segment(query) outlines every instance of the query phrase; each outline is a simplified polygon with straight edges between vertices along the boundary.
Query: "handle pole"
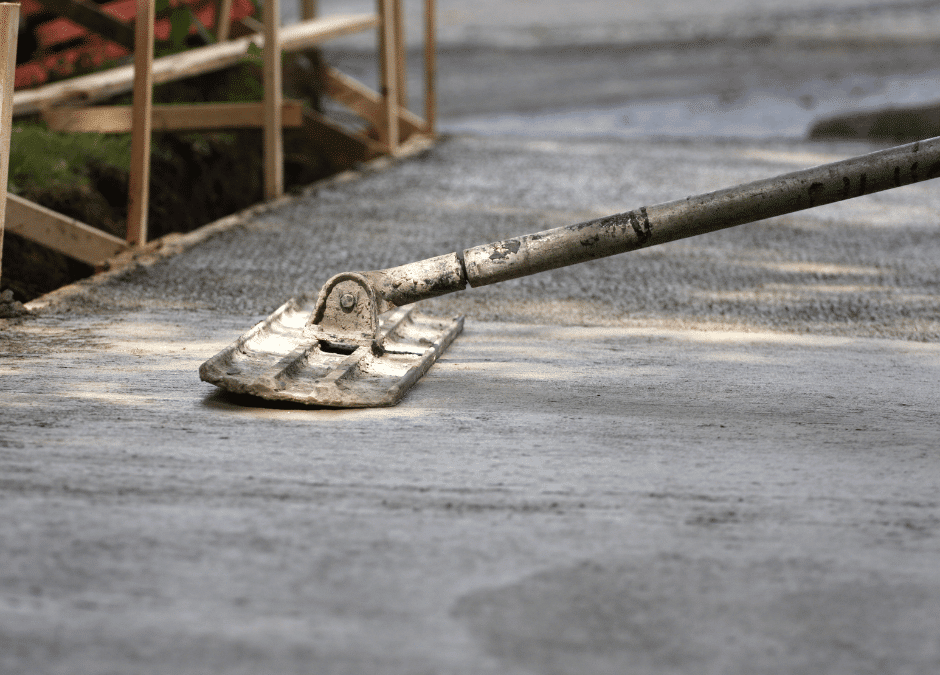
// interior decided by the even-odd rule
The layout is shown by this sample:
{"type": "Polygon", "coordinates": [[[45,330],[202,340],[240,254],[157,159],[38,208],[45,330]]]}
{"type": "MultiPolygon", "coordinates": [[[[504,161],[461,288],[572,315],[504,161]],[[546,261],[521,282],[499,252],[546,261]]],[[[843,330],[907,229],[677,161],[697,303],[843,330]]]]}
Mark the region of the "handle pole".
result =
{"type": "Polygon", "coordinates": [[[696,196],[609,216],[595,220],[471,248],[464,252],[467,280],[473,288],[582,262],[647,247],[911,184],[940,176],[940,141],[939,137],[696,196]]]}
{"type": "Polygon", "coordinates": [[[381,296],[392,305],[398,306],[460,290],[495,283],[790,213],[940,177],[940,137],[938,137],[704,194],[468,249],[460,256],[454,253],[385,270],[366,273],[381,296]]]}

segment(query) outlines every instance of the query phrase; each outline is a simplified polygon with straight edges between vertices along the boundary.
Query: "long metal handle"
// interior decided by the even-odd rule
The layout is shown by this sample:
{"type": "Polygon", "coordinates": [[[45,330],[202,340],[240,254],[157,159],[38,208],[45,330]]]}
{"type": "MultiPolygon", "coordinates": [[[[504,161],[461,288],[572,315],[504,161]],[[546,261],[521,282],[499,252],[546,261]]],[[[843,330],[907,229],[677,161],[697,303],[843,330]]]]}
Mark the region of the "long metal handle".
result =
{"type": "Polygon", "coordinates": [[[379,292],[390,304],[401,305],[463,289],[468,284],[477,287],[790,213],[940,177],[940,141],[938,137],[697,196],[647,207],[594,220],[467,249],[461,257],[454,253],[369,274],[379,292]]]}

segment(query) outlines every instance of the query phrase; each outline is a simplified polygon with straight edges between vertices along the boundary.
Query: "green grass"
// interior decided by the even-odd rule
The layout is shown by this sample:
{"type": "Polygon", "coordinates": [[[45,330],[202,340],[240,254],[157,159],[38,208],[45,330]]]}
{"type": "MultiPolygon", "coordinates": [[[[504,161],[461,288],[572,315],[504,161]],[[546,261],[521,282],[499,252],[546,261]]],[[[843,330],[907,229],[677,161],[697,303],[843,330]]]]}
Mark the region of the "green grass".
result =
{"type": "Polygon", "coordinates": [[[15,123],[12,128],[9,165],[9,191],[21,195],[26,189],[41,190],[62,186],[89,185],[88,165],[94,163],[128,169],[130,161],[130,134],[107,134],[54,132],[39,122],[25,121],[15,123]]]}

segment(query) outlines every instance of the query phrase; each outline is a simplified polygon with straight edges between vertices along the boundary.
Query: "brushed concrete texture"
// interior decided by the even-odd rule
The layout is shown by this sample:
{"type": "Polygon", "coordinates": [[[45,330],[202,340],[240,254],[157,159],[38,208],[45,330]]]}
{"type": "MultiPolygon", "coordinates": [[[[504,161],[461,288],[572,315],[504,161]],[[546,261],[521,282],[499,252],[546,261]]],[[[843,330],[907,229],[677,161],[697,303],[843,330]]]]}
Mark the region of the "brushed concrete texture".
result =
{"type": "Polygon", "coordinates": [[[316,288],[336,271],[382,266],[776,173],[865,150],[860,146],[741,142],[565,141],[451,138],[421,156],[350,181],[332,183],[253,215],[188,249],[47,298],[34,316],[0,321],[0,673],[696,673],[936,673],[940,668],[940,394],[938,198],[932,183],[437,300],[437,312],[469,312],[465,333],[396,408],[342,411],[267,405],[224,394],[198,380],[197,366],[298,290],[316,288]]]}

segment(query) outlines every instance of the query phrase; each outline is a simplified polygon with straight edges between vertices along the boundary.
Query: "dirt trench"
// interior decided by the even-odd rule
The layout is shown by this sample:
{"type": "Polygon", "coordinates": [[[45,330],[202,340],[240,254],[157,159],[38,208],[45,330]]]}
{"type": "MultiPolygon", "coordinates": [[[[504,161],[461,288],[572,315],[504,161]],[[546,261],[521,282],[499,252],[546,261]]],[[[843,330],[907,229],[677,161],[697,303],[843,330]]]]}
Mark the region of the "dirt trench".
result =
{"type": "MultiPolygon", "coordinates": [[[[236,129],[206,133],[154,133],[152,138],[148,240],[152,240],[170,233],[184,233],[263,201],[262,135],[260,129],[236,129]]],[[[22,197],[119,237],[125,237],[129,175],[127,166],[90,157],[70,180],[49,182],[25,180],[16,189],[22,197]]],[[[16,301],[25,302],[94,273],[94,267],[8,232],[4,236],[0,290],[11,290],[16,301]]],[[[155,88],[154,102],[186,102],[257,99],[261,85],[251,67],[238,67],[155,88]]],[[[284,162],[285,190],[296,189],[346,169],[296,130],[286,129],[284,146],[291,149],[284,162]]],[[[316,110],[320,105],[319,70],[321,63],[318,52],[304,52],[306,67],[285,58],[284,79],[285,95],[301,99],[316,110]]],[[[129,103],[128,96],[111,102],[129,103]]]]}

